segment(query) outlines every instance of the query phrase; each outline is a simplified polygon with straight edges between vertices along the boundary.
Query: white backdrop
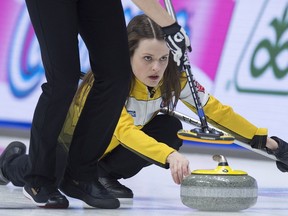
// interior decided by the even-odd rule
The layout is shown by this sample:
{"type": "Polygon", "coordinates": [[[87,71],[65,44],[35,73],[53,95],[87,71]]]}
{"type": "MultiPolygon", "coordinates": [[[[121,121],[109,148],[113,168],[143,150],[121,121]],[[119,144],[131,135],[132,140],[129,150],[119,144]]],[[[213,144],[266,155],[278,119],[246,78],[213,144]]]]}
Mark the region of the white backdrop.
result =
{"type": "Polygon", "coordinates": [[[259,127],[268,127],[270,135],[276,135],[288,140],[288,132],[287,128],[288,122],[288,75],[288,18],[287,14],[288,1],[282,0],[255,0],[251,1],[247,0],[241,0],[237,2],[233,17],[217,74],[217,78],[213,87],[213,94],[223,102],[233,106],[235,110],[254,123],[259,127]],[[261,75],[255,76],[251,67],[252,63],[261,75]],[[277,73],[283,76],[277,79],[277,73]],[[256,53],[254,60],[253,62],[253,53],[256,53]],[[257,46],[262,48],[256,50],[257,46]],[[275,64],[273,68],[273,61],[275,64]]]}

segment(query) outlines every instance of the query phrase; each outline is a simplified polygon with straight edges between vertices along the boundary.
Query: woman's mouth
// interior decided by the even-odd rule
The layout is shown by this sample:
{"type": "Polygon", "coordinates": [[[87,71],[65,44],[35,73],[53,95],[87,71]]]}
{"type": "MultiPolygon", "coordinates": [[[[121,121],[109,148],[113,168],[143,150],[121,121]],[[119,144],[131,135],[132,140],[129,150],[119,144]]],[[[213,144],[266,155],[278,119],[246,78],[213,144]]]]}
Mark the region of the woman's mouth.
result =
{"type": "Polygon", "coordinates": [[[154,75],[156,76],[149,76],[149,79],[154,80],[156,80],[160,77],[158,76],[154,75]]]}

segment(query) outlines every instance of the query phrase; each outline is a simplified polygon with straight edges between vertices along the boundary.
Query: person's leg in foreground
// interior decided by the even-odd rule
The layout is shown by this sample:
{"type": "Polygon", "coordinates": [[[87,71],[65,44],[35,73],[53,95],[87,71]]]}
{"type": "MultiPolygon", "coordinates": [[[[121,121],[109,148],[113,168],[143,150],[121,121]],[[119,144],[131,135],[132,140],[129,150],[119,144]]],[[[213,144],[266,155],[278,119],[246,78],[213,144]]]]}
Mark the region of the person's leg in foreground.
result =
{"type": "Polygon", "coordinates": [[[119,201],[109,196],[101,187],[97,191],[97,161],[109,143],[128,92],[129,75],[131,71],[128,52],[126,29],[121,1],[114,1],[110,0],[101,2],[90,0],[71,1],[67,0],[40,0],[26,0],[28,10],[40,47],[47,82],[42,85],[42,92],[35,110],[32,124],[29,154],[29,173],[23,177],[26,183],[23,190],[25,196],[32,200],[38,206],[48,208],[67,208],[69,204],[68,200],[57,189],[55,173],[57,140],[70,105],[77,88],[80,74],[80,67],[78,41],[78,33],[79,31],[89,51],[89,56],[91,60],[91,67],[95,75],[95,84],[87,99],[87,103],[79,120],[69,154],[69,163],[62,187],[63,191],[67,194],[85,201],[94,207],[107,208],[119,208],[119,201]],[[72,183],[72,179],[80,181],[81,192],[76,195],[68,185],[72,183]],[[114,62],[111,64],[112,57],[114,62]],[[108,203],[113,200],[112,204],[108,203]]]}

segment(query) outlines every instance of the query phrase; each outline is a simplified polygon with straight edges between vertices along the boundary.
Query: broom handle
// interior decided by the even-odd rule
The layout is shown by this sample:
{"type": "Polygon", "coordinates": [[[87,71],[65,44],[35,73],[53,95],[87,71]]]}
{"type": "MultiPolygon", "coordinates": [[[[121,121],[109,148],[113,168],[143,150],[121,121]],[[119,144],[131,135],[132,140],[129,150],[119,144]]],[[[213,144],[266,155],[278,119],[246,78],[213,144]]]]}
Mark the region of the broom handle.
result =
{"type": "Polygon", "coordinates": [[[176,14],[172,5],[171,0],[165,0],[164,2],[167,12],[171,15],[169,16],[173,16],[172,17],[176,22],[177,19],[175,14],[176,14]]]}
{"type": "MultiPolygon", "coordinates": [[[[198,94],[194,81],[193,75],[191,69],[190,63],[187,63],[189,64],[184,66],[184,67],[187,77],[188,84],[190,88],[191,92],[195,105],[199,119],[201,123],[201,128],[205,133],[209,133],[209,130],[207,120],[199,97],[198,94]]],[[[170,16],[172,16],[175,21],[177,21],[176,13],[175,13],[171,0],[164,0],[165,5],[166,9],[170,16]]],[[[189,60],[187,52],[185,52],[186,58],[189,60]]]]}

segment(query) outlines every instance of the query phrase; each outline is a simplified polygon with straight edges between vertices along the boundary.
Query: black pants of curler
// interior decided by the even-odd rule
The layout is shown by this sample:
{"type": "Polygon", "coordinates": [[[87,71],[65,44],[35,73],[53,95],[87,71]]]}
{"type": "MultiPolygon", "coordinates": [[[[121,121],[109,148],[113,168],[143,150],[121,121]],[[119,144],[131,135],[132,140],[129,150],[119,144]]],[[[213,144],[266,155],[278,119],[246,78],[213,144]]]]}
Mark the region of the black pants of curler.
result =
{"type": "MultiPolygon", "coordinates": [[[[135,175],[143,168],[152,164],[152,162],[134,153],[120,145],[98,162],[98,173],[99,177],[109,177],[117,179],[124,178],[129,178],[135,175]]],[[[146,134],[156,139],[157,141],[162,142],[177,150],[182,146],[182,141],[176,135],[178,130],[182,129],[182,125],[180,121],[176,118],[171,116],[165,115],[158,115],[146,125],[142,129],[146,134]]],[[[6,177],[16,186],[24,186],[25,182],[23,176],[25,176],[30,169],[30,164],[28,159],[28,155],[23,155],[18,157],[9,163],[4,167],[4,172],[6,177]]],[[[57,163],[55,175],[57,178],[57,184],[60,180],[63,175],[66,164],[67,153],[64,151],[60,145],[57,145],[57,163]]],[[[168,168],[167,164],[164,168],[168,168]]]]}
{"type": "MultiPolygon", "coordinates": [[[[148,159],[133,152],[127,149],[121,145],[119,145],[110,153],[99,161],[98,166],[99,173],[99,177],[108,177],[117,179],[124,178],[129,178],[135,175],[143,168],[154,163],[148,159]]],[[[152,137],[158,141],[158,142],[162,142],[173,148],[177,150],[182,146],[182,141],[177,136],[177,131],[182,129],[182,125],[180,121],[176,118],[168,115],[158,115],[146,125],[142,129],[146,134],[152,137]]],[[[169,168],[169,164],[165,164],[164,168],[169,168]]]]}
{"type": "Polygon", "coordinates": [[[80,34],[89,52],[90,65],[95,77],[95,82],[89,94],[84,108],[75,131],[68,158],[67,172],[77,180],[91,180],[97,178],[97,162],[109,143],[123,107],[125,99],[128,93],[128,87],[130,82],[131,70],[126,27],[121,0],[107,0],[103,1],[89,0],[26,0],[28,10],[40,47],[47,82],[42,85],[42,93],[36,106],[32,123],[29,156],[30,170],[25,176],[25,182],[33,187],[54,184],[55,180],[56,153],[57,139],[63,125],[68,110],[78,85],[80,72],[80,66],[78,42],[78,33],[80,34]]]}

